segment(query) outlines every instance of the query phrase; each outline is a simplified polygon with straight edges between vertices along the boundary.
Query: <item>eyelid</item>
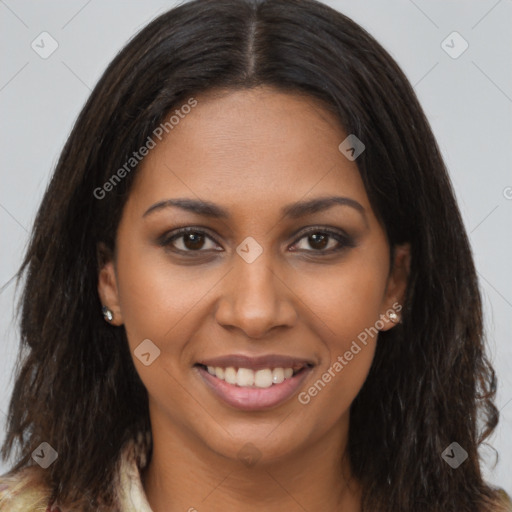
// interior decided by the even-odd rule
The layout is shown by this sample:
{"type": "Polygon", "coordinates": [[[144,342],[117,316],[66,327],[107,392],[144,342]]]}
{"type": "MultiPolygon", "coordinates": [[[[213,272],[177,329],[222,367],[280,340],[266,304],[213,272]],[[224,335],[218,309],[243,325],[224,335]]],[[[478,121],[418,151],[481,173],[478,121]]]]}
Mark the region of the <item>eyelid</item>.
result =
{"type": "MultiPolygon", "coordinates": [[[[183,235],[190,233],[198,233],[203,234],[209,238],[213,241],[218,245],[220,245],[214,236],[213,236],[208,228],[201,226],[185,226],[187,227],[176,228],[165,233],[156,239],[159,246],[166,247],[171,245],[171,241],[178,239],[183,235]]],[[[202,250],[194,251],[185,251],[178,249],[174,248],[173,251],[181,253],[206,252],[202,250]]]]}
{"type": "MultiPolygon", "coordinates": [[[[300,229],[292,235],[294,237],[294,241],[291,246],[295,245],[308,235],[312,233],[319,233],[328,235],[330,238],[334,238],[340,245],[339,247],[326,250],[302,250],[293,252],[317,253],[317,255],[328,254],[339,252],[346,248],[353,247],[356,245],[353,237],[341,229],[318,225],[314,225],[304,227],[300,229]]],[[[197,233],[202,234],[211,239],[217,246],[222,246],[211,233],[209,228],[201,226],[185,226],[168,231],[157,239],[157,243],[164,248],[171,247],[171,242],[188,233],[197,233]]],[[[173,248],[170,251],[181,254],[186,253],[195,253],[210,252],[211,250],[185,250],[173,248]]],[[[221,250],[213,249],[217,252],[221,252],[221,250]]]]}
{"type": "Polygon", "coordinates": [[[355,247],[355,242],[354,238],[341,229],[318,225],[314,225],[312,226],[308,226],[298,231],[295,235],[296,239],[292,246],[297,244],[301,240],[309,234],[318,233],[325,234],[338,241],[341,245],[341,247],[327,250],[310,250],[305,252],[321,254],[329,254],[334,252],[338,252],[348,247],[355,247]]]}
{"type": "Polygon", "coordinates": [[[311,226],[306,226],[302,228],[295,232],[292,236],[295,237],[300,237],[299,239],[310,233],[320,232],[328,234],[335,235],[346,238],[347,240],[352,238],[346,231],[340,228],[336,228],[323,225],[309,225],[311,226]]]}

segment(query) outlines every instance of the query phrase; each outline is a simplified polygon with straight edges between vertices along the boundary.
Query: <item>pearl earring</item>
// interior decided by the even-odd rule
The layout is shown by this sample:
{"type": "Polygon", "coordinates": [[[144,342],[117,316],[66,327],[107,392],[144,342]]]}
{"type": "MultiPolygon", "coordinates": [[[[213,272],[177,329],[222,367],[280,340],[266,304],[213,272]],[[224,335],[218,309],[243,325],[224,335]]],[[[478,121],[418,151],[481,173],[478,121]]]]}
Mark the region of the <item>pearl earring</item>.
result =
{"type": "Polygon", "coordinates": [[[395,323],[395,324],[399,322],[399,317],[396,312],[392,311],[388,314],[388,316],[391,322],[395,323]]]}
{"type": "Polygon", "coordinates": [[[103,306],[102,308],[102,312],[105,320],[109,322],[111,322],[113,319],[113,313],[107,306],[103,306]]]}

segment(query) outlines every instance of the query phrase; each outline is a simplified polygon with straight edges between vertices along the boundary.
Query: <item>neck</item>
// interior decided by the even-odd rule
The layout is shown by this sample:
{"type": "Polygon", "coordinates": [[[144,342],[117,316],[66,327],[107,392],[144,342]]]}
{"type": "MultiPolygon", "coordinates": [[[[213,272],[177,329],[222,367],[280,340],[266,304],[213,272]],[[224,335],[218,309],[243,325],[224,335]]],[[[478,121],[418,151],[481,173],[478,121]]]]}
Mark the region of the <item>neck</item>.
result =
{"type": "Polygon", "coordinates": [[[339,456],[345,452],[348,433],[348,417],[344,419],[342,426],[338,425],[315,442],[294,452],[268,460],[262,459],[252,463],[226,457],[214,451],[192,435],[189,431],[183,431],[175,425],[171,425],[162,417],[152,417],[153,453],[151,460],[142,473],[142,483],[153,512],[192,512],[238,510],[253,512],[264,510],[270,512],[316,510],[352,512],[360,512],[360,486],[351,476],[348,458],[339,456]]]}

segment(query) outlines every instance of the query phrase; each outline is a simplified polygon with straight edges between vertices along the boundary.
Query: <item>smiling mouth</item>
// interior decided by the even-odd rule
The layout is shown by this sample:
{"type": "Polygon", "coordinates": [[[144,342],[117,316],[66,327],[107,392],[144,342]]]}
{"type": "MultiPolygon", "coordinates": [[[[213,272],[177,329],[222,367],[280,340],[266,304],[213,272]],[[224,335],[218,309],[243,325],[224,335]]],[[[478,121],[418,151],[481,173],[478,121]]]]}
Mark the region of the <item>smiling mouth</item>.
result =
{"type": "Polygon", "coordinates": [[[229,406],[240,410],[249,411],[267,410],[278,406],[286,402],[296,393],[313,369],[314,364],[302,363],[294,367],[275,367],[251,369],[242,367],[229,366],[224,368],[219,366],[208,366],[198,362],[194,367],[203,383],[211,390],[216,397],[229,406]]]}
{"type": "Polygon", "coordinates": [[[253,388],[264,389],[281,384],[287,380],[291,379],[312,367],[312,364],[296,365],[293,367],[286,367],[264,368],[257,370],[248,368],[228,366],[230,367],[211,366],[207,366],[198,362],[195,366],[204,370],[214,377],[231,385],[243,388],[253,388]]]}

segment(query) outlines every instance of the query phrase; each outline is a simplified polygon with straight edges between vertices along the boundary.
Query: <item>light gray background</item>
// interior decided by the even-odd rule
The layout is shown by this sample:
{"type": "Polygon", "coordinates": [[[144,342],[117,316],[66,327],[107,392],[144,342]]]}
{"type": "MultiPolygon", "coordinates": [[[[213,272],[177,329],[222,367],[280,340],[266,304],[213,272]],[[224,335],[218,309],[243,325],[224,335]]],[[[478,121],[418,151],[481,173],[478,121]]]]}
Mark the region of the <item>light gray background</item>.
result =
{"type": "MultiPolygon", "coordinates": [[[[472,245],[483,294],[490,354],[499,378],[497,404],[501,411],[501,423],[490,441],[500,454],[499,464],[493,469],[494,453],[488,449],[481,450],[488,462],[484,467],[486,478],[512,494],[512,376],[512,346],[510,342],[512,307],[512,172],[512,68],[512,0],[389,0],[331,0],[326,3],[346,14],[367,29],[395,58],[413,84],[434,131],[449,169],[472,245]],[[441,48],[441,42],[454,31],[458,31],[470,46],[459,58],[453,59],[441,48]]],[[[0,286],[9,281],[18,268],[35,213],[63,145],[78,113],[108,63],[133,34],[155,17],[176,4],[170,1],[79,0],[32,2],[25,0],[0,0],[0,44],[3,49],[0,77],[1,138],[0,143],[0,286]],[[48,59],[42,59],[30,46],[42,31],[48,31],[60,46],[48,59]]],[[[3,439],[5,415],[12,387],[12,374],[18,342],[13,306],[15,285],[11,283],[0,295],[0,330],[2,353],[0,361],[0,405],[1,435],[3,439]]],[[[454,49],[460,48],[458,40],[453,42],[454,49]]],[[[8,468],[0,464],[0,473],[8,468]]]]}

